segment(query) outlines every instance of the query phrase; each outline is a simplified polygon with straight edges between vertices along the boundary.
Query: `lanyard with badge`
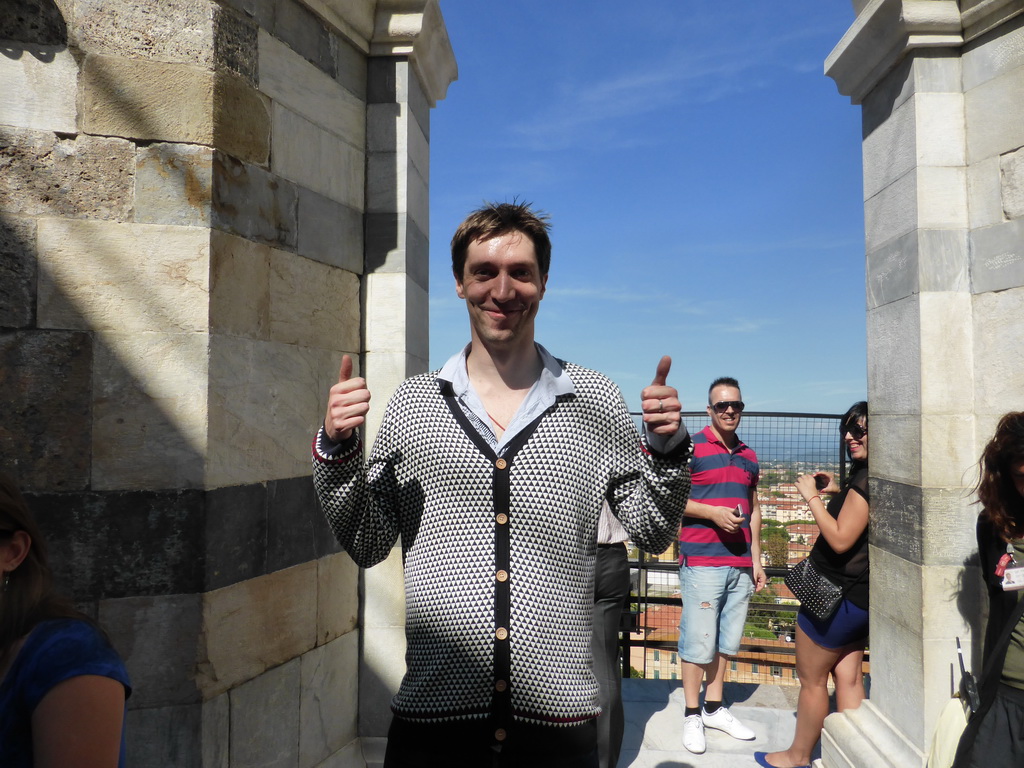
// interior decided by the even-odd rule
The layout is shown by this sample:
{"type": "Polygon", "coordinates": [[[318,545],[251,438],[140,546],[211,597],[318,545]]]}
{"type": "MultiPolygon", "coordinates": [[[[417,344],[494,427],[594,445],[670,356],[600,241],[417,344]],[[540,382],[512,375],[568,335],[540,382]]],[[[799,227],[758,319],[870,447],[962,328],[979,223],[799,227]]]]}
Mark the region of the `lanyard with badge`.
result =
{"type": "Polygon", "coordinates": [[[1001,556],[997,564],[995,571],[995,575],[1002,578],[1002,589],[1005,591],[1013,591],[1024,590],[1024,566],[1018,565],[1014,557],[1014,547],[1012,542],[1007,544],[1006,553],[1001,556]]]}

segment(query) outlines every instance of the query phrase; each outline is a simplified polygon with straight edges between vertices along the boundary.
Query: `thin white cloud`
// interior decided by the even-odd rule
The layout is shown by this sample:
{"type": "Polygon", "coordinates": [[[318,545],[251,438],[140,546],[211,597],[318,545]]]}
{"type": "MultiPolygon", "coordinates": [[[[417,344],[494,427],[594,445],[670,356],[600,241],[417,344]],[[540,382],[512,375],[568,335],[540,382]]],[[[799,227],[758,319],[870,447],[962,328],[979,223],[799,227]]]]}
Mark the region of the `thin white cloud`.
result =
{"type": "Polygon", "coordinates": [[[798,28],[786,35],[766,37],[758,34],[749,44],[737,45],[735,39],[719,48],[710,48],[696,54],[691,51],[670,50],[661,60],[644,62],[642,69],[595,81],[562,81],[557,99],[549,108],[511,126],[511,135],[534,151],[554,151],[585,143],[591,145],[640,146],[657,142],[649,133],[630,132],[627,125],[616,124],[626,119],[634,120],[655,112],[688,104],[708,104],[771,86],[772,78],[765,75],[767,64],[782,71],[811,72],[808,60],[792,61],[779,58],[778,52],[793,42],[827,34],[829,30],[818,28],[798,28]]]}

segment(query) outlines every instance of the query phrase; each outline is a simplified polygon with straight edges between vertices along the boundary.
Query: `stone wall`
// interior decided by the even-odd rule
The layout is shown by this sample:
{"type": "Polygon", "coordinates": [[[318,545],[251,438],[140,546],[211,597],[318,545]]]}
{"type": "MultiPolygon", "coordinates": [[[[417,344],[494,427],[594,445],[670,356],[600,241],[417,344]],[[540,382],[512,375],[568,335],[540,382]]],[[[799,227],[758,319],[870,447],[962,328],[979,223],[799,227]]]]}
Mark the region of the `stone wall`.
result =
{"type": "Polygon", "coordinates": [[[826,767],[923,765],[938,712],[950,695],[950,665],[955,662],[955,638],[970,639],[974,670],[980,670],[982,594],[974,539],[976,462],[1000,415],[1024,404],[1024,361],[1016,350],[1024,334],[1024,246],[1020,183],[1024,142],[1024,6],[1004,0],[951,1],[878,0],[860,4],[858,19],[825,64],[841,91],[862,105],[865,215],[869,401],[871,412],[872,699],[857,711],[828,719],[821,757],[826,767]]]}
{"type": "Polygon", "coordinates": [[[368,370],[377,359],[380,403],[399,380],[426,367],[426,268],[429,111],[456,74],[437,0],[222,0],[28,0],[0,8],[0,182],[0,393],[6,407],[0,437],[3,464],[16,474],[46,532],[59,583],[108,630],[127,663],[134,685],[128,716],[129,758],[132,766],[362,766],[358,737],[359,571],[337,547],[315,503],[309,478],[309,445],[343,352],[352,353],[368,370]]]}

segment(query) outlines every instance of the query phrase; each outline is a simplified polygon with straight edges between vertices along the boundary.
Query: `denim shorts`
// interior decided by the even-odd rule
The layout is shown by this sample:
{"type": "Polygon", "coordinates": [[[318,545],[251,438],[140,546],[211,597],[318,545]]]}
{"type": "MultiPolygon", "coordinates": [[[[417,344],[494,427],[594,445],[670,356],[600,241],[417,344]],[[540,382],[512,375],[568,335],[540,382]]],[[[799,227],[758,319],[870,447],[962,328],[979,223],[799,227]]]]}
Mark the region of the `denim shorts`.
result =
{"type": "Polygon", "coordinates": [[[752,569],[727,566],[681,566],[680,571],[680,583],[683,606],[680,621],[679,652],[682,660],[696,664],[708,664],[714,660],[716,652],[729,656],[739,653],[749,601],[754,589],[752,569]]]}

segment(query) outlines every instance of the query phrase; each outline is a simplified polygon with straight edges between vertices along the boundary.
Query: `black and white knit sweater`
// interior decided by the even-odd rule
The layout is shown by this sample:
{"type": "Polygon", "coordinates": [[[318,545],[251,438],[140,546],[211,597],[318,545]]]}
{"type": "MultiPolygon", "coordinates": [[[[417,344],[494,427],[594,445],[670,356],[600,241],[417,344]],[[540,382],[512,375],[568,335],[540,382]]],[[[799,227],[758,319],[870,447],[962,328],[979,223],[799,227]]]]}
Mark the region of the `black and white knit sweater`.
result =
{"type": "Polygon", "coordinates": [[[544,724],[572,724],[598,715],[598,686],[590,667],[590,636],[597,529],[602,500],[607,498],[635,543],[649,552],[662,552],[676,537],[689,493],[688,443],[667,457],[645,451],[618,388],[603,375],[572,364],[561,363],[576,387],[513,439],[500,459],[472,426],[447,386],[430,373],[405,380],[390,400],[368,461],[364,468],[358,443],[341,456],[329,457],[314,443],[314,481],[322,506],[340,544],[364,568],[383,561],[401,535],[406,591],[407,671],[392,706],[400,717],[425,721],[491,717],[498,728],[514,718],[544,724]]]}

